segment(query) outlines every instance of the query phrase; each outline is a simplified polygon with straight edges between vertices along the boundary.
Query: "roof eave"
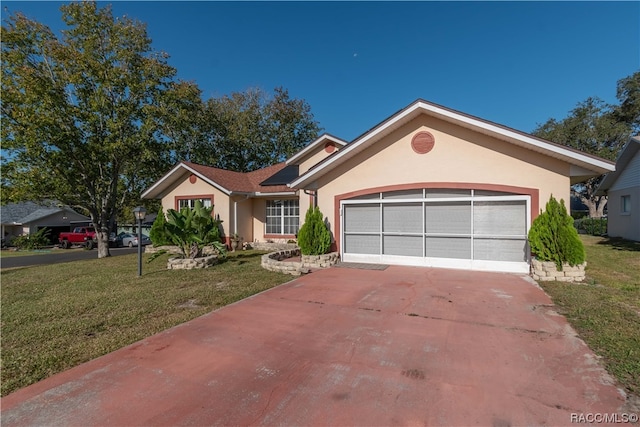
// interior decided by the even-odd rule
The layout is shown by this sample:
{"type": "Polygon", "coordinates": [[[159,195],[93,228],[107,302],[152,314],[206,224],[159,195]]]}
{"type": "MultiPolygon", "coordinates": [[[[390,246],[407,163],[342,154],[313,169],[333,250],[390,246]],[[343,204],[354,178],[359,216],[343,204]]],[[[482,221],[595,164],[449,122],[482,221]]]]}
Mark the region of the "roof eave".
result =
{"type": "Polygon", "coordinates": [[[181,162],[154,184],[141,195],[141,199],[156,199],[161,198],[162,193],[169,185],[162,186],[168,181],[171,181],[171,179],[181,168],[192,173],[211,185],[228,195],[230,195],[232,191],[222,186],[199,172],[193,168],[181,162]]]}
{"type": "Polygon", "coordinates": [[[324,133],[304,148],[285,161],[287,165],[291,164],[303,158],[312,151],[324,141],[328,140],[337,144],[343,147],[348,143],[341,139],[327,133],[324,133]]]}

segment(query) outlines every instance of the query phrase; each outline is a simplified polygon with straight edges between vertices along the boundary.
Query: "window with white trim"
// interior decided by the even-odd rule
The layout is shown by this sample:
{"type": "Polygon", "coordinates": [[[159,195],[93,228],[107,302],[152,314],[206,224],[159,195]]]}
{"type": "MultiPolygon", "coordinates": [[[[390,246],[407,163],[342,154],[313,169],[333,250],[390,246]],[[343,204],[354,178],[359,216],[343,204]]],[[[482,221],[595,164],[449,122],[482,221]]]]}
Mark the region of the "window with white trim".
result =
{"type": "Polygon", "coordinates": [[[198,200],[202,202],[203,206],[207,208],[212,206],[212,202],[210,198],[194,198],[192,199],[179,199],[178,201],[178,205],[179,209],[186,207],[190,208],[194,208],[195,206],[195,202],[198,200]]]}
{"type": "Polygon", "coordinates": [[[631,196],[629,195],[625,195],[621,196],[621,213],[624,214],[630,214],[631,212],[631,196]]]}
{"type": "Polygon", "coordinates": [[[267,200],[266,205],[266,215],[265,234],[296,235],[299,229],[299,201],[296,199],[287,199],[285,200],[267,200]]]}

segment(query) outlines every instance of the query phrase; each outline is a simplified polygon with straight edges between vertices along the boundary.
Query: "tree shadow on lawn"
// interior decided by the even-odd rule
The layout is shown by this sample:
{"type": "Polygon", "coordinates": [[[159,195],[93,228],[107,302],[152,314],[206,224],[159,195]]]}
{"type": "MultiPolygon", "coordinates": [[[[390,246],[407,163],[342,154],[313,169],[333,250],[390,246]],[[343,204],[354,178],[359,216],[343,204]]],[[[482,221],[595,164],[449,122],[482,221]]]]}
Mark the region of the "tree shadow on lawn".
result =
{"type": "Polygon", "coordinates": [[[631,241],[620,238],[606,238],[596,244],[610,246],[617,250],[632,251],[640,251],[640,242],[631,241]]]}

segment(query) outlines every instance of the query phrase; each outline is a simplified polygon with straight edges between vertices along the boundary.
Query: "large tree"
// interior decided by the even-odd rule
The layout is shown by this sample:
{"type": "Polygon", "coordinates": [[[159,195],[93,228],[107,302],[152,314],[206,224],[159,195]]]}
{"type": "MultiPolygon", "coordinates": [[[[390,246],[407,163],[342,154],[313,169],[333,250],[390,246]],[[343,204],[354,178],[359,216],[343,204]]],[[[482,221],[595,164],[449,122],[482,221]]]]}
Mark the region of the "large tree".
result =
{"type": "MultiPolygon", "coordinates": [[[[244,92],[237,92],[218,98],[211,98],[204,103],[202,119],[191,117],[192,125],[189,132],[179,134],[183,141],[192,141],[193,143],[183,144],[181,154],[179,146],[175,151],[185,159],[195,162],[241,172],[253,171],[283,161],[301,149],[318,136],[320,128],[311,111],[309,104],[303,100],[290,98],[287,89],[275,88],[273,96],[260,89],[250,89],[244,92]]],[[[197,109],[196,103],[189,103],[190,108],[197,109]]]]}
{"type": "Polygon", "coordinates": [[[167,55],[153,50],[144,25],[127,18],[114,19],[110,7],[98,8],[95,2],[80,2],[62,6],[62,17],[67,27],[59,37],[46,26],[18,13],[8,18],[2,27],[2,109],[3,171],[2,176],[3,198],[16,200],[50,198],[84,209],[90,216],[98,231],[98,257],[109,256],[108,233],[113,226],[118,204],[137,196],[137,192],[165,170],[170,160],[166,139],[159,135],[162,127],[158,119],[161,101],[167,91],[173,90],[174,69],[167,64],[167,55]]]}
{"type": "MultiPolygon", "coordinates": [[[[636,73],[618,82],[618,95],[619,105],[610,105],[597,98],[590,98],[580,103],[562,120],[550,119],[545,123],[537,127],[532,133],[536,136],[592,154],[610,160],[615,160],[619,152],[632,134],[634,130],[638,130],[640,111],[640,97],[638,91],[640,87],[640,73],[636,73]]],[[[598,176],[572,187],[572,195],[576,196],[588,207],[590,217],[598,218],[603,216],[607,200],[607,196],[599,196],[595,194],[603,176],[598,176]]]]}

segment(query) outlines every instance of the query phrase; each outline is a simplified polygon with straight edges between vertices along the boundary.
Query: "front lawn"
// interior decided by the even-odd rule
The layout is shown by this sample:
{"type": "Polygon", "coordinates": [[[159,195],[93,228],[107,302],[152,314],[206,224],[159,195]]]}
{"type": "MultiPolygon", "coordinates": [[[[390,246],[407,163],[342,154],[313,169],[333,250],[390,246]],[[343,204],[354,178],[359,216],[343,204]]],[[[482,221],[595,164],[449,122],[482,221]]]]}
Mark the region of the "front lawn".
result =
{"type": "Polygon", "coordinates": [[[562,282],[539,282],[589,347],[602,357],[607,369],[628,391],[635,395],[640,395],[640,243],[590,236],[581,236],[587,253],[586,281],[582,284],[571,284],[562,282]]]}
{"type": "Polygon", "coordinates": [[[1,356],[1,394],[4,395],[45,378],[236,301],[291,280],[291,276],[264,270],[260,266],[261,251],[230,253],[228,260],[212,268],[204,270],[166,270],[167,254],[143,266],[143,277],[137,278],[137,254],[2,271],[1,320],[2,351],[1,356]]]}

